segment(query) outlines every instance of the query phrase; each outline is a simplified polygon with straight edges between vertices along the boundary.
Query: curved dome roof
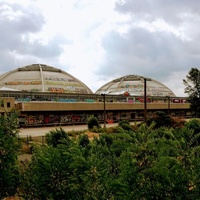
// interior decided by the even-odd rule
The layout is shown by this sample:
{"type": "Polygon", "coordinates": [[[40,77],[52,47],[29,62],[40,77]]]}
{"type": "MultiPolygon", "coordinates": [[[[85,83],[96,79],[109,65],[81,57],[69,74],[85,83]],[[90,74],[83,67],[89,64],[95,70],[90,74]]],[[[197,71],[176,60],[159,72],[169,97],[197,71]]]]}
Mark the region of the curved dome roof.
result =
{"type": "Polygon", "coordinates": [[[0,76],[0,87],[4,88],[4,90],[10,90],[14,90],[42,92],[46,92],[67,93],[92,94],[93,93],[86,85],[76,78],[66,72],[59,69],[47,65],[41,64],[34,64],[26,66],[25,66],[6,73],[0,76]]]}
{"type": "Polygon", "coordinates": [[[148,96],[174,96],[175,98],[175,95],[168,87],[157,81],[152,79],[137,75],[128,75],[113,80],[107,83],[98,89],[95,93],[97,94],[101,94],[103,93],[112,95],[123,94],[126,92],[127,92],[131,95],[136,96],[144,96],[144,79],[146,79],[146,91],[148,96]]]}

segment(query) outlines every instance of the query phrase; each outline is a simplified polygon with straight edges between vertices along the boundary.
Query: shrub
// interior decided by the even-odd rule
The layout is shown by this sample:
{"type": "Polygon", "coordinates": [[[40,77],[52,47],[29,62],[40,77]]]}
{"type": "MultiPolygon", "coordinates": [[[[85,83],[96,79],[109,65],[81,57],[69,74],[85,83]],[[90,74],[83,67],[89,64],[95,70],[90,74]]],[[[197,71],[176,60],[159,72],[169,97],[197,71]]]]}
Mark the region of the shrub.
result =
{"type": "Polygon", "coordinates": [[[95,127],[100,128],[100,126],[97,118],[92,115],[92,117],[91,115],[88,119],[87,126],[88,124],[88,129],[90,130],[94,128],[95,127]]]}
{"type": "Polygon", "coordinates": [[[173,118],[172,118],[164,112],[160,111],[159,111],[155,112],[155,113],[154,117],[151,118],[147,120],[146,124],[147,124],[148,127],[152,122],[155,122],[156,123],[155,128],[164,127],[172,127],[173,123],[174,123],[173,118]]]}
{"type": "Polygon", "coordinates": [[[118,123],[119,127],[120,127],[124,130],[129,131],[133,130],[133,129],[129,122],[125,120],[124,120],[122,121],[121,121],[118,123]]]}
{"type": "Polygon", "coordinates": [[[91,130],[90,128],[91,131],[97,133],[101,133],[102,132],[102,128],[100,127],[98,127],[94,126],[91,130]]]}
{"type": "Polygon", "coordinates": [[[192,119],[185,123],[185,126],[188,128],[193,130],[194,132],[194,134],[200,133],[200,120],[195,118],[193,119],[192,119]]]}
{"type": "Polygon", "coordinates": [[[79,146],[82,147],[87,147],[88,146],[90,142],[88,137],[89,136],[85,134],[80,136],[79,137],[79,146]]]}
{"type": "Polygon", "coordinates": [[[126,124],[130,125],[129,121],[125,120],[121,120],[123,121],[119,121],[118,124],[120,126],[124,125],[122,124],[126,124]]]}
{"type": "Polygon", "coordinates": [[[57,147],[60,144],[64,144],[62,143],[69,144],[70,140],[68,134],[61,128],[59,129],[53,130],[46,134],[46,141],[49,146],[57,147]]]}

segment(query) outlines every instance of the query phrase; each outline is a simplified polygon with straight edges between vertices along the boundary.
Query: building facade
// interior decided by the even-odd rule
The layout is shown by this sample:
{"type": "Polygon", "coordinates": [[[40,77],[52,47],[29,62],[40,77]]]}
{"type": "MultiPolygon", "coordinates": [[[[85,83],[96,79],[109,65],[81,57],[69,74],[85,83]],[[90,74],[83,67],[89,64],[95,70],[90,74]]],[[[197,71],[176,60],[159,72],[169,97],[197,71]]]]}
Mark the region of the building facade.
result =
{"type": "Polygon", "coordinates": [[[192,115],[189,104],[186,98],[178,97],[167,87],[161,83],[153,79],[135,75],[129,75],[115,79],[102,86],[94,94],[84,83],[67,73],[57,68],[41,64],[33,64],[10,71],[0,76],[0,100],[1,102],[0,113],[11,112],[15,108],[19,113],[19,126],[26,127],[35,126],[61,125],[86,123],[89,116],[94,115],[99,121],[108,123],[117,122],[121,120],[130,120],[128,121],[144,120],[144,116],[151,117],[155,111],[163,111],[175,117],[191,117],[192,115]],[[146,86],[144,83],[146,80],[146,86]]]}

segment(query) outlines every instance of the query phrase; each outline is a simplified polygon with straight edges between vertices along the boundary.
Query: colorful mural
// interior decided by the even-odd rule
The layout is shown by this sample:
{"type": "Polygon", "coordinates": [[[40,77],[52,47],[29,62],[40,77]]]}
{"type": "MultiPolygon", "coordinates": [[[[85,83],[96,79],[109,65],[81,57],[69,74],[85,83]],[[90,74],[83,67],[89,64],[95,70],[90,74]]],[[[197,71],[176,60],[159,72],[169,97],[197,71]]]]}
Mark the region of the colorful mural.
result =
{"type": "MultiPolygon", "coordinates": [[[[92,115],[96,117],[100,123],[103,123],[104,117],[103,112],[91,113],[77,113],[67,112],[69,113],[53,114],[28,114],[19,117],[19,126],[23,127],[27,126],[28,127],[38,126],[61,125],[80,124],[87,124],[87,122],[88,118],[92,115]]],[[[110,112],[110,111],[106,113],[106,123],[110,123],[117,122],[121,120],[133,120],[138,117],[136,112],[133,114],[127,111],[128,112],[122,111],[124,112],[110,112]]]]}

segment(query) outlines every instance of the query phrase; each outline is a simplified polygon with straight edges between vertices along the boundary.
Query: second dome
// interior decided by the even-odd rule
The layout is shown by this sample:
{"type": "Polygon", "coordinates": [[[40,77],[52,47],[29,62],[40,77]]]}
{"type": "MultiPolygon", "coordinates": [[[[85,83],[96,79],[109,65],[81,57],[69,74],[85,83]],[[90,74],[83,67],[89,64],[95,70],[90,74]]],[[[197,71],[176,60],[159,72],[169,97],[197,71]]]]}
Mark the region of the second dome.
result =
{"type": "Polygon", "coordinates": [[[126,92],[133,96],[143,96],[144,94],[144,81],[146,78],[146,87],[147,95],[150,96],[168,96],[175,97],[175,95],[168,87],[161,83],[153,79],[137,75],[127,75],[113,80],[107,83],[98,89],[95,93],[98,94],[105,94],[116,95],[123,94],[126,92]]]}

